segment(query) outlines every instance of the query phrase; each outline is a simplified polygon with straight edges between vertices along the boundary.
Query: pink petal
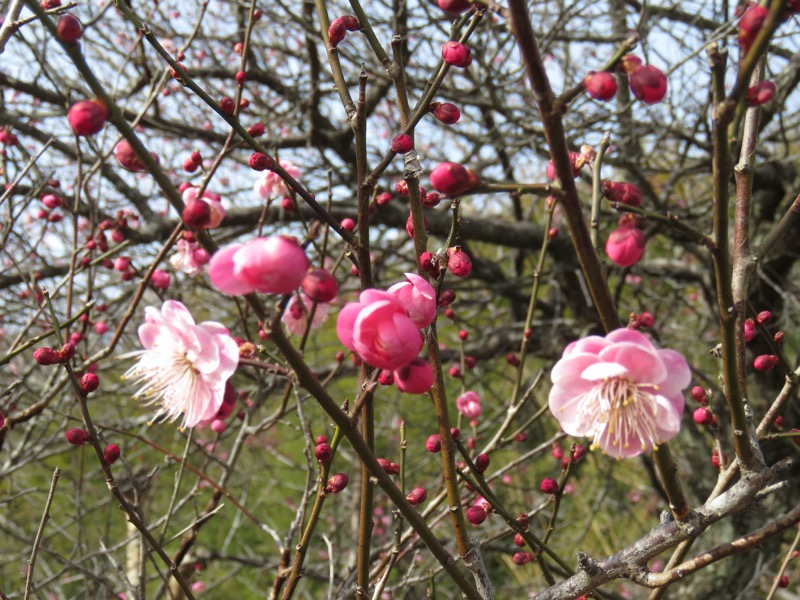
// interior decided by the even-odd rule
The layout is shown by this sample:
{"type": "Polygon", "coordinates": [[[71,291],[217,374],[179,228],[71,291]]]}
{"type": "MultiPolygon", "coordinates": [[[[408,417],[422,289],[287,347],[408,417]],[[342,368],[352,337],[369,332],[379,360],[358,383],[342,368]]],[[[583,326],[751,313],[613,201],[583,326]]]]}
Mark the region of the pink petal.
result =
{"type": "Polygon", "coordinates": [[[208,266],[208,271],[209,277],[213,286],[224,294],[233,296],[248,294],[253,292],[254,288],[243,281],[234,272],[234,254],[243,247],[243,244],[233,244],[224,247],[217,251],[212,257],[208,266]]]}
{"type": "Polygon", "coordinates": [[[346,304],[340,312],[337,321],[337,334],[342,344],[352,351],[356,351],[353,339],[353,332],[356,320],[364,306],[363,304],[356,302],[346,304]]]}
{"type": "Polygon", "coordinates": [[[667,377],[666,367],[654,352],[639,345],[626,342],[621,342],[612,345],[601,351],[600,357],[603,361],[617,363],[627,368],[629,378],[636,382],[648,384],[659,384],[667,377]]]}
{"type": "Polygon", "coordinates": [[[626,376],[629,372],[627,368],[621,364],[610,362],[598,362],[587,367],[581,374],[581,378],[593,382],[603,381],[613,378],[622,377],[626,376]]]}
{"type": "Polygon", "coordinates": [[[681,391],[688,387],[692,378],[692,373],[684,357],[679,353],[670,349],[661,349],[656,351],[659,358],[665,366],[668,372],[668,377],[658,385],[660,393],[666,396],[671,396],[681,394],[681,391]]]}

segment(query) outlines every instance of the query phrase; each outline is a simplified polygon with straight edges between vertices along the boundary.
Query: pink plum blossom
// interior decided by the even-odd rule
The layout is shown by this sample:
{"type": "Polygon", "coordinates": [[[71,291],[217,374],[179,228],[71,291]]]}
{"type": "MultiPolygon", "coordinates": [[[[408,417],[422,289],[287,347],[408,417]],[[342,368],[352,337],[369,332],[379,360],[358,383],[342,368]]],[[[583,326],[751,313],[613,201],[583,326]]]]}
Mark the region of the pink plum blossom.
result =
{"type": "Polygon", "coordinates": [[[177,271],[181,271],[190,276],[195,276],[203,272],[205,266],[209,261],[209,256],[206,250],[198,245],[197,241],[189,241],[181,238],[176,245],[176,253],[170,257],[170,265],[177,271]]]}
{"type": "Polygon", "coordinates": [[[644,254],[645,248],[645,238],[644,233],[633,224],[622,224],[610,234],[606,243],[606,252],[609,258],[616,264],[622,267],[629,267],[634,265],[640,261],[644,254]]]}
{"type": "MultiPolygon", "coordinates": [[[[289,189],[284,181],[273,171],[262,171],[254,186],[254,191],[264,200],[275,197],[283,197],[289,193],[289,189]]],[[[280,160],[279,164],[293,179],[297,180],[301,175],[300,169],[291,162],[287,160],[280,160]]]]}
{"type": "Polygon", "coordinates": [[[482,413],[481,397],[475,391],[468,391],[457,398],[456,403],[457,411],[469,419],[477,419],[482,413]]]}
{"type": "Polygon", "coordinates": [[[691,372],[683,356],[671,349],[656,349],[644,335],[632,329],[618,329],[604,337],[590,336],[569,344],[550,374],[553,384],[549,397],[549,407],[566,434],[592,438],[592,448],[599,448],[615,458],[635,456],[651,450],[676,435],[680,430],[684,401],[682,390],[690,384],[691,372]]]}
{"type": "Polygon", "coordinates": [[[423,337],[417,325],[409,316],[405,308],[394,294],[369,288],[360,293],[359,302],[347,303],[340,313],[337,322],[337,333],[342,343],[357,354],[365,361],[377,368],[392,370],[399,369],[414,360],[424,345],[423,337]]]}
{"type": "Polygon", "coordinates": [[[409,316],[419,328],[424,328],[431,324],[436,316],[437,308],[436,293],[432,286],[421,276],[411,273],[405,273],[406,281],[393,285],[387,290],[389,294],[394,294],[405,308],[409,316]]]}
{"type": "Polygon", "coordinates": [[[196,323],[186,307],[178,301],[168,300],[158,309],[151,307],[145,309],[145,323],[138,328],[139,339],[145,348],[122,357],[138,357],[138,362],[123,375],[123,379],[132,380],[141,387],[134,395],[134,399],[145,399],[147,404],[160,404],[156,417],[163,415],[172,422],[183,414],[182,427],[193,427],[216,416],[222,406],[227,382],[237,368],[239,357],[238,346],[224,326],[215,322],[196,323]]]}
{"type": "MultiPolygon", "coordinates": [[[[292,297],[282,317],[282,321],[288,332],[293,335],[301,335],[306,331],[308,318],[314,305],[313,301],[307,296],[301,293],[292,297]]],[[[313,319],[311,325],[311,330],[318,329],[328,318],[329,305],[324,303],[318,303],[314,311],[313,319]]]]}
{"type": "Polygon", "coordinates": [[[224,294],[231,295],[239,295],[248,294],[256,291],[271,294],[290,294],[299,287],[304,277],[309,264],[306,254],[294,238],[286,236],[277,236],[269,238],[257,238],[245,244],[235,244],[223,247],[213,256],[209,265],[209,275],[212,285],[224,294]]]}
{"type": "MultiPolygon", "coordinates": [[[[220,195],[206,190],[199,199],[208,204],[210,211],[210,223],[204,228],[211,229],[218,228],[227,213],[222,204],[220,195]]],[[[192,186],[183,190],[182,197],[185,204],[189,204],[192,201],[197,199],[199,188],[192,186]]]]}

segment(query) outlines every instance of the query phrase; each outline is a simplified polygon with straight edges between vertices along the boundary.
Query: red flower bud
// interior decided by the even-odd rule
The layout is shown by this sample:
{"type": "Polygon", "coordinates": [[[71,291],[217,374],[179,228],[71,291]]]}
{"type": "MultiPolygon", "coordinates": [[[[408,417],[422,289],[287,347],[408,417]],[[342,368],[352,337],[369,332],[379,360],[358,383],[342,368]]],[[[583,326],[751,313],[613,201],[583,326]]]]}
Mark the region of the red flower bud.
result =
{"type": "Polygon", "coordinates": [[[602,191],[604,196],[611,201],[625,204],[630,206],[637,207],[641,206],[642,202],[642,195],[640,191],[635,185],[625,182],[613,182],[606,180],[602,180],[602,191]]]}
{"type": "Polygon", "coordinates": [[[433,169],[430,175],[430,181],[432,186],[437,192],[450,196],[457,196],[467,190],[469,185],[469,179],[467,171],[462,165],[450,162],[443,162],[433,169]]]}
{"type": "Polygon", "coordinates": [[[518,516],[517,521],[520,526],[523,530],[527,530],[528,528],[530,519],[528,514],[523,512],[518,516]]]}
{"type": "Polygon", "coordinates": [[[426,194],[421,200],[422,205],[427,208],[435,208],[441,202],[441,197],[439,193],[435,192],[431,192],[426,194]]]}
{"type": "Polygon", "coordinates": [[[441,122],[447,125],[455,124],[460,119],[461,113],[460,109],[456,105],[447,102],[443,103],[438,102],[434,102],[430,104],[428,109],[431,114],[441,122]]]}
{"type": "Polygon", "coordinates": [[[459,439],[461,434],[460,430],[456,427],[451,427],[450,431],[451,437],[454,441],[455,440],[459,439]]]}
{"type": "Polygon", "coordinates": [[[265,128],[263,124],[259,122],[252,124],[247,130],[247,133],[253,137],[259,137],[264,134],[265,128]]]}
{"type": "Polygon", "coordinates": [[[657,68],[651,65],[645,65],[638,68],[629,75],[629,85],[634,96],[646,104],[654,104],[662,101],[666,94],[667,90],[667,79],[663,72],[657,68]]]}
{"type": "Polygon", "coordinates": [[[508,364],[514,367],[518,367],[521,364],[519,359],[516,355],[515,353],[508,353],[505,358],[508,364]]]}
{"type": "Polygon", "coordinates": [[[33,354],[33,358],[38,364],[46,366],[49,365],[61,363],[61,353],[57,350],[47,347],[43,347],[35,350],[33,354]]]}
{"type": "Polygon", "coordinates": [[[691,394],[694,400],[700,404],[704,406],[708,405],[709,400],[706,391],[700,386],[694,386],[691,390],[691,394]]]}
{"type": "Polygon", "coordinates": [[[98,389],[100,381],[98,376],[94,373],[89,372],[83,375],[80,380],[80,387],[81,391],[84,395],[88,395],[98,389]]]}
{"type": "Polygon", "coordinates": [[[425,489],[421,487],[419,487],[412,490],[406,497],[407,501],[412,505],[417,505],[423,503],[427,498],[427,493],[425,489]]]}
{"type": "Polygon", "coordinates": [[[393,371],[384,369],[380,373],[378,377],[378,383],[381,385],[388,386],[394,384],[395,379],[393,371]]]}
{"type": "Polygon", "coordinates": [[[328,32],[329,40],[329,44],[331,48],[336,48],[341,41],[345,38],[347,31],[345,23],[341,17],[333,20],[330,24],[328,32]]]}
{"type": "Polygon", "coordinates": [[[756,317],[756,322],[760,325],[765,325],[769,324],[772,320],[772,312],[764,310],[758,313],[756,317]]]}
{"type": "Polygon", "coordinates": [[[754,319],[746,319],[743,324],[744,334],[744,339],[746,343],[752,341],[756,337],[757,333],[757,329],[756,324],[754,319]]]}
{"type": "Polygon", "coordinates": [[[79,136],[90,136],[95,134],[102,130],[109,116],[109,112],[105,104],[98,99],[80,101],[72,105],[67,113],[68,121],[74,133],[79,136]]]}
{"type": "Polygon", "coordinates": [[[466,67],[472,62],[472,57],[470,48],[463,44],[457,41],[448,41],[443,45],[441,54],[445,63],[457,67],[466,67]]]}
{"type": "Polygon", "coordinates": [[[210,204],[200,199],[192,199],[186,204],[182,214],[182,218],[185,224],[189,227],[196,230],[201,230],[206,228],[210,225],[212,217],[210,204]]]}
{"type": "Polygon", "coordinates": [[[701,407],[696,409],[693,413],[693,419],[697,424],[705,426],[709,426],[713,424],[715,420],[714,414],[707,408],[701,407]]]}
{"type": "Polygon", "coordinates": [[[512,561],[516,564],[521,566],[528,563],[533,559],[533,555],[528,552],[516,552],[512,557],[512,561]]]}
{"type": "Polygon", "coordinates": [[[577,463],[585,456],[586,452],[586,448],[581,445],[576,445],[572,453],[572,460],[573,464],[577,463]]]}
{"type": "Polygon", "coordinates": [[[345,489],[349,482],[349,477],[344,473],[337,473],[330,477],[324,490],[329,493],[338,493],[345,489]]]}
{"type": "Polygon", "coordinates": [[[231,115],[235,112],[236,106],[234,100],[227,96],[223,96],[219,102],[221,111],[227,115],[231,115]]]}
{"type": "Polygon", "coordinates": [[[118,459],[120,455],[120,449],[117,445],[113,444],[108,444],[105,449],[103,457],[106,463],[110,465],[115,463],[118,459]]]}
{"type": "Polygon", "coordinates": [[[447,288],[441,292],[438,299],[437,304],[442,307],[447,307],[451,305],[456,299],[456,294],[454,290],[447,288]]]}
{"type": "Polygon", "coordinates": [[[238,71],[235,75],[235,79],[239,85],[244,85],[247,79],[247,73],[244,71],[238,71]]]}
{"type": "Polygon", "coordinates": [[[485,454],[480,454],[475,458],[475,462],[474,462],[476,470],[480,473],[484,473],[488,468],[490,463],[490,459],[489,455],[485,454]]]}
{"type": "Polygon", "coordinates": [[[764,372],[772,370],[778,364],[779,360],[778,355],[761,355],[755,358],[754,363],[754,367],[756,370],[764,372]]]}
{"type": "Polygon", "coordinates": [[[466,510],[466,517],[468,521],[473,525],[478,525],[482,523],[486,520],[487,514],[483,507],[478,505],[475,505],[466,510]]]}
{"type": "Polygon", "coordinates": [[[70,444],[78,446],[86,444],[91,438],[90,434],[86,431],[80,428],[72,428],[66,431],[65,436],[67,440],[70,444]]]}
{"type": "Polygon", "coordinates": [[[426,447],[427,451],[433,453],[437,453],[441,451],[442,444],[441,443],[441,436],[437,433],[429,436],[426,441],[426,447]]]}
{"type": "Polygon", "coordinates": [[[426,251],[421,254],[419,258],[419,265],[422,270],[433,278],[438,278],[440,269],[433,253],[426,251]]]}
{"type": "Polygon", "coordinates": [[[314,269],[306,273],[302,281],[301,286],[303,291],[313,302],[324,303],[328,303],[335,299],[338,293],[338,283],[335,277],[330,273],[323,269],[314,269]]]}
{"type": "Polygon", "coordinates": [[[397,153],[404,154],[412,150],[413,146],[413,139],[407,134],[401,133],[394,136],[391,141],[391,150],[397,153]]]}
{"type": "Polygon", "coordinates": [[[714,449],[712,453],[710,461],[712,465],[713,466],[717,469],[719,469],[721,465],[721,462],[719,454],[717,449],[714,449]]]}
{"type": "Polygon", "coordinates": [[[612,99],[615,95],[617,91],[617,81],[613,74],[605,71],[597,72],[592,70],[583,80],[584,86],[589,96],[596,100],[606,101],[612,99]]]}
{"type": "Polygon", "coordinates": [[[524,539],[520,533],[515,533],[513,540],[514,544],[520,547],[524,547],[526,543],[524,539]]]}
{"type": "Polygon", "coordinates": [[[352,15],[345,15],[340,18],[344,25],[346,30],[349,32],[361,31],[362,27],[357,17],[352,15]]]}
{"type": "Polygon", "coordinates": [[[642,65],[642,60],[638,57],[634,55],[624,55],[620,61],[619,65],[619,69],[623,72],[629,75],[638,68],[642,65]]]}
{"type": "Polygon", "coordinates": [[[520,432],[515,435],[515,441],[522,443],[522,442],[526,442],[528,439],[528,434],[524,432],[520,432]]]}
{"type": "Polygon", "coordinates": [[[71,14],[67,13],[61,16],[57,25],[57,36],[60,41],[67,43],[73,43],[78,41],[82,36],[82,26],[79,20],[71,14]]]}
{"type": "Polygon", "coordinates": [[[465,252],[461,251],[460,246],[456,246],[456,247],[448,249],[448,260],[447,267],[450,272],[457,277],[465,277],[469,275],[472,269],[472,265],[471,260],[465,252]]]}
{"type": "Polygon", "coordinates": [[[326,464],[332,459],[333,455],[333,451],[330,445],[325,442],[317,444],[315,448],[315,456],[317,460],[321,463],[326,464]]]}
{"type": "Polygon", "coordinates": [[[387,474],[391,475],[395,475],[399,474],[399,465],[388,460],[384,458],[378,458],[377,461],[387,474]]]}
{"type": "Polygon", "coordinates": [[[249,164],[252,169],[258,171],[263,171],[272,168],[274,164],[273,160],[265,154],[258,152],[254,152],[251,156],[249,160],[249,164]]]}
{"type": "Polygon", "coordinates": [[[462,13],[468,10],[472,4],[471,0],[437,0],[437,3],[440,8],[448,12],[455,13],[462,13]]]}
{"type": "Polygon", "coordinates": [[[741,56],[746,55],[761,29],[768,14],[768,9],[758,5],[753,5],[743,14],[739,22],[739,28],[738,39],[741,51],[741,56]]]}
{"type": "Polygon", "coordinates": [[[605,248],[608,256],[614,263],[622,267],[629,267],[634,265],[640,261],[644,254],[645,248],[645,238],[643,232],[634,225],[621,225],[610,234],[607,240],[605,248]]]}
{"type": "Polygon", "coordinates": [[[746,97],[748,106],[759,106],[767,103],[775,96],[777,89],[775,84],[770,81],[763,81],[748,89],[746,97]]]}
{"type": "Polygon", "coordinates": [[[555,494],[559,491],[559,487],[558,483],[555,479],[547,477],[543,479],[540,484],[540,490],[544,493],[550,495],[555,494]]]}
{"type": "Polygon", "coordinates": [[[773,338],[775,343],[779,345],[783,343],[785,335],[783,331],[779,331],[775,333],[774,338],[773,338]]]}

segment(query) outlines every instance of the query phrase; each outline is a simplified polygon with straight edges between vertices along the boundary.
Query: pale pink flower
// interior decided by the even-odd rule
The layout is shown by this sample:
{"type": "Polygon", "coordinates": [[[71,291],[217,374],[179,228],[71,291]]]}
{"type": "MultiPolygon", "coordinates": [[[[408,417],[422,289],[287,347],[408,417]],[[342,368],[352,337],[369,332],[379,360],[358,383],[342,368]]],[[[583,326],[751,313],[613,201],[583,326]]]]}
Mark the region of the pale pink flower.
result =
{"type": "Polygon", "coordinates": [[[387,290],[389,294],[395,295],[406,310],[408,315],[420,329],[431,324],[436,317],[437,308],[436,293],[432,286],[421,276],[411,273],[405,273],[407,281],[395,284],[387,290]]]}
{"type": "Polygon", "coordinates": [[[405,308],[394,294],[369,288],[360,293],[359,302],[348,303],[340,312],[337,322],[337,333],[342,343],[348,348],[356,353],[365,361],[377,368],[392,370],[398,369],[406,365],[416,358],[425,343],[419,328],[409,316],[405,308]]]}
{"type": "Polygon", "coordinates": [[[459,413],[460,413],[469,419],[477,419],[482,413],[481,397],[475,391],[468,391],[456,398],[456,406],[459,413]]]}
{"type": "MultiPolygon", "coordinates": [[[[222,204],[220,195],[206,190],[203,193],[200,199],[210,206],[211,219],[206,229],[212,229],[219,227],[227,212],[222,204]]],[[[181,194],[185,205],[191,201],[197,199],[197,195],[199,191],[198,187],[191,186],[186,188],[181,194]]]]}
{"type": "Polygon", "coordinates": [[[224,294],[231,295],[239,295],[248,294],[256,291],[271,294],[290,294],[299,287],[310,263],[304,251],[293,237],[285,236],[276,236],[269,238],[257,238],[245,244],[235,244],[223,247],[214,254],[209,265],[209,275],[212,285],[224,294]]]}
{"type": "Polygon", "coordinates": [[[209,261],[209,256],[206,250],[199,245],[196,241],[189,241],[182,239],[176,243],[176,253],[172,255],[169,261],[171,266],[177,271],[181,271],[190,276],[195,276],[203,272],[205,266],[209,261]]]}
{"type": "Polygon", "coordinates": [[[550,374],[553,384],[549,397],[549,407],[566,434],[592,438],[592,448],[598,448],[617,458],[635,456],[651,450],[676,435],[680,430],[684,401],[682,390],[690,384],[691,373],[684,357],[674,350],[655,349],[648,339],[638,331],[619,328],[604,337],[590,336],[569,344],[550,374]]]}
{"type": "Polygon", "coordinates": [[[227,382],[237,368],[239,357],[238,346],[224,326],[215,322],[195,323],[187,308],[178,301],[168,300],[158,309],[151,307],[145,309],[145,323],[138,328],[139,338],[145,349],[131,353],[122,358],[138,357],[138,361],[122,376],[141,386],[133,398],[146,400],[146,404],[160,404],[156,417],[163,415],[171,422],[183,414],[182,427],[193,427],[206,420],[215,418],[222,405],[227,382]]]}
{"type": "MultiPolygon", "coordinates": [[[[259,177],[254,186],[254,191],[264,200],[274,197],[282,197],[289,193],[289,189],[284,181],[275,172],[267,170],[260,173],[259,177]]],[[[300,169],[291,162],[287,160],[280,160],[279,164],[293,179],[297,180],[301,175],[300,169]]]]}
{"type": "MultiPolygon", "coordinates": [[[[293,296],[288,305],[282,317],[282,321],[288,332],[294,335],[301,335],[306,331],[308,318],[311,312],[313,301],[304,294],[298,296],[293,296]]],[[[329,305],[325,303],[317,303],[311,325],[311,330],[318,329],[328,318],[329,305]]]]}

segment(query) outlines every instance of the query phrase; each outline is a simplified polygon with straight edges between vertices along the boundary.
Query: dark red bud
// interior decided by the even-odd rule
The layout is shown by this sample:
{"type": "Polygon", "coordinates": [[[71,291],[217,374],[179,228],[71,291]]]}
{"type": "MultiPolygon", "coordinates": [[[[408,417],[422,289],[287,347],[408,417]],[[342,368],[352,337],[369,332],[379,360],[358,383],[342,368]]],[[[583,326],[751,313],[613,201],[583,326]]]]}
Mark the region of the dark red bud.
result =
{"type": "Polygon", "coordinates": [[[86,431],[80,428],[72,428],[66,431],[65,436],[67,440],[70,444],[78,446],[86,444],[91,438],[90,434],[86,431]]]}
{"type": "Polygon", "coordinates": [[[482,506],[475,505],[466,510],[466,517],[468,521],[473,525],[478,525],[482,523],[486,520],[487,514],[482,506]]]}
{"type": "Polygon", "coordinates": [[[46,366],[61,363],[61,355],[59,351],[48,347],[45,347],[34,350],[33,357],[38,364],[46,366]]]}
{"type": "Polygon", "coordinates": [[[441,451],[441,438],[438,433],[430,435],[426,441],[426,447],[427,451],[433,453],[437,453],[441,451]]]}
{"type": "Polygon", "coordinates": [[[549,477],[543,479],[540,484],[540,489],[543,493],[551,495],[556,494],[559,490],[559,486],[558,482],[554,479],[549,477]]]}
{"type": "Polygon", "coordinates": [[[412,490],[406,497],[407,501],[412,505],[417,505],[423,503],[427,498],[427,491],[423,488],[419,487],[412,490]]]}
{"type": "Polygon", "coordinates": [[[325,442],[317,444],[315,451],[315,456],[318,461],[323,464],[328,463],[332,459],[333,455],[333,451],[331,447],[325,442]]]}
{"type": "Polygon", "coordinates": [[[485,454],[481,454],[476,457],[474,462],[476,470],[480,473],[484,473],[488,468],[490,463],[490,459],[489,455],[485,454]]]}
{"type": "Polygon", "coordinates": [[[324,490],[329,493],[338,493],[345,489],[349,482],[349,477],[344,473],[337,473],[330,477],[324,490]]]}
{"type": "Polygon", "coordinates": [[[100,383],[99,378],[96,374],[90,372],[83,375],[80,380],[80,387],[81,391],[84,395],[88,395],[98,389],[100,383]]]}
{"type": "Polygon", "coordinates": [[[106,463],[110,465],[115,463],[118,459],[120,455],[120,448],[115,444],[109,444],[104,451],[104,459],[106,463]]]}

